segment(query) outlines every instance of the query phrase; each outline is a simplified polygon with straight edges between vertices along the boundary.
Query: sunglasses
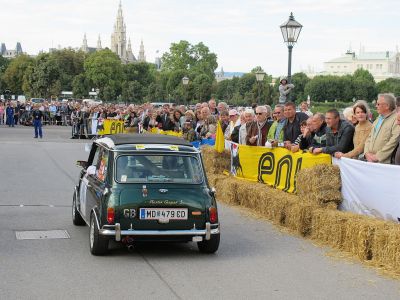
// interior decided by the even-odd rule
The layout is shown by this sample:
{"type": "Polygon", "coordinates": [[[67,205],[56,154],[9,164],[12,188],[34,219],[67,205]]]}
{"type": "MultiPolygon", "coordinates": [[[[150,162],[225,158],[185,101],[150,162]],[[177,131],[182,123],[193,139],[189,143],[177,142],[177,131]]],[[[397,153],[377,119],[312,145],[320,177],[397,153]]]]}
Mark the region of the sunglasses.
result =
{"type": "Polygon", "coordinates": [[[264,113],[256,113],[256,115],[262,115],[264,113]]]}

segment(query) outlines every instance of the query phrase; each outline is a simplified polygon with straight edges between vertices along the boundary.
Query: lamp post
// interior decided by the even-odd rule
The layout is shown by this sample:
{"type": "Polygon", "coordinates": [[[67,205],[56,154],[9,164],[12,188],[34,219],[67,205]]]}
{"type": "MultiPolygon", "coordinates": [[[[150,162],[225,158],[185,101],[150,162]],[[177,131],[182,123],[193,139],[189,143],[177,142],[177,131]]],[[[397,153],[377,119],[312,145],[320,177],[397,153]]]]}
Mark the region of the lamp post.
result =
{"type": "Polygon", "coordinates": [[[189,82],[189,78],[185,76],[185,77],[182,78],[182,84],[184,85],[185,93],[185,101],[189,101],[186,99],[188,98],[187,95],[188,97],[187,89],[189,82]]]}
{"type": "Polygon", "coordinates": [[[291,70],[292,54],[292,50],[295,43],[296,43],[300,33],[303,26],[298,22],[294,19],[293,13],[291,13],[289,17],[289,20],[282,24],[280,27],[283,37],[285,43],[287,44],[288,50],[288,83],[291,83],[291,70]]]}
{"type": "Polygon", "coordinates": [[[260,70],[255,73],[257,84],[258,82],[258,93],[257,104],[261,103],[260,102],[260,93],[261,89],[260,86],[263,80],[265,75],[267,75],[262,71],[260,70]]]}

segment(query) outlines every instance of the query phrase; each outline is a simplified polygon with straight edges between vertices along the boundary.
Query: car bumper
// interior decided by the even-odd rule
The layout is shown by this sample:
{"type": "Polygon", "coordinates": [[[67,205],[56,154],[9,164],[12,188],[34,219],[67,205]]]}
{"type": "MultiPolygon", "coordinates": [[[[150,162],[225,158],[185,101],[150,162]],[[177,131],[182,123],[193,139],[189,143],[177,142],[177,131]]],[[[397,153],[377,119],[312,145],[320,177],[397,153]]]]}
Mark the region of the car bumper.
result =
{"type": "Polygon", "coordinates": [[[155,237],[160,236],[160,237],[167,236],[193,236],[202,236],[206,240],[210,240],[211,235],[220,234],[219,224],[211,224],[207,221],[205,229],[176,230],[136,230],[132,229],[126,230],[121,230],[119,222],[114,225],[104,225],[99,232],[101,235],[108,236],[115,236],[115,241],[121,241],[121,236],[151,236],[155,237]]]}

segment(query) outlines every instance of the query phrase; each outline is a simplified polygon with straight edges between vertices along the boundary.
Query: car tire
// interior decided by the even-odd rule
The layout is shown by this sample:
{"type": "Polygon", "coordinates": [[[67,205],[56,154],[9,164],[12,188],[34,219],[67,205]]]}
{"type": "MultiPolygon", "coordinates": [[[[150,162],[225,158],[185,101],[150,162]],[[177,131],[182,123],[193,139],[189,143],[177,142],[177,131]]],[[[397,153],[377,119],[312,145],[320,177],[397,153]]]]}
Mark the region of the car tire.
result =
{"type": "Polygon", "coordinates": [[[108,252],[108,248],[109,240],[107,237],[100,235],[98,226],[94,215],[92,214],[91,216],[89,230],[89,241],[90,251],[92,255],[103,255],[107,253],[108,252]]]}
{"type": "Polygon", "coordinates": [[[76,192],[74,192],[72,206],[72,218],[73,224],[77,226],[81,226],[86,225],[86,224],[77,208],[76,201],[76,192]]]}
{"type": "Polygon", "coordinates": [[[197,242],[197,245],[200,252],[210,254],[214,253],[218,250],[220,241],[220,233],[216,234],[211,235],[211,236],[210,240],[204,240],[200,242],[197,242]]]}

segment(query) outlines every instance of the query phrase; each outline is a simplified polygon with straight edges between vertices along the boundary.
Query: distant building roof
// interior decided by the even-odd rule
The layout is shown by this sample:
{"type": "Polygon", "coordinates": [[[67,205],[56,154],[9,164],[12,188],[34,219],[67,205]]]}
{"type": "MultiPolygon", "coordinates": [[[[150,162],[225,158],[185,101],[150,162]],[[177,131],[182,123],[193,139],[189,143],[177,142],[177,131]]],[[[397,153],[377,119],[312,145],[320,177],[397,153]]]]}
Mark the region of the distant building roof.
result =
{"type": "Polygon", "coordinates": [[[388,51],[384,51],[382,52],[360,52],[359,54],[351,53],[349,52],[344,55],[340,57],[329,60],[327,63],[346,63],[351,62],[354,60],[381,60],[392,59],[396,56],[396,52],[388,51]]]}

